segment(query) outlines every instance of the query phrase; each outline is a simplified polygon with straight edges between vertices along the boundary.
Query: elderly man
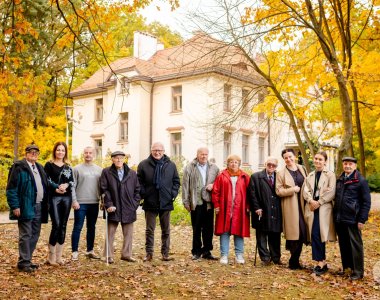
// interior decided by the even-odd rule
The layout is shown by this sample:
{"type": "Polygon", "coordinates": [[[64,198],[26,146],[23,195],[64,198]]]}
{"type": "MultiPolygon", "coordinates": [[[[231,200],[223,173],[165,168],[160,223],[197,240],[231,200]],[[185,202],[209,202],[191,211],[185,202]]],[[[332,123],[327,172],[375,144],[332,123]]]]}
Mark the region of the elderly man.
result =
{"type": "Polygon", "coordinates": [[[275,190],[276,170],[278,164],[278,160],[270,156],[265,163],[265,169],[251,175],[248,191],[248,195],[250,202],[250,206],[253,208],[251,217],[252,221],[252,227],[256,229],[256,240],[258,252],[263,265],[269,265],[271,261],[275,264],[281,264],[280,258],[281,256],[281,239],[282,223],[281,204],[280,199],[276,194],[275,190]]]}
{"type": "Polygon", "coordinates": [[[25,150],[25,158],[14,163],[9,173],[8,183],[6,189],[6,193],[8,204],[10,208],[10,220],[18,220],[19,238],[19,257],[17,266],[18,270],[29,273],[38,268],[38,264],[32,262],[33,253],[40,235],[41,227],[41,223],[47,223],[48,217],[48,198],[47,194],[48,184],[47,177],[43,167],[37,162],[39,154],[39,148],[35,145],[28,145],[25,150]]]}
{"type": "Polygon", "coordinates": [[[136,172],[128,167],[125,162],[125,153],[121,151],[116,151],[111,154],[112,166],[103,169],[100,179],[100,191],[104,196],[104,207],[107,211],[108,215],[108,252],[105,244],[104,252],[104,256],[109,263],[113,263],[114,247],[114,241],[115,233],[119,223],[121,224],[123,235],[123,244],[121,252],[121,260],[132,262],[136,261],[132,256],[133,223],[137,220],[136,211],[139,205],[140,199],[140,187],[136,172]]]}
{"type": "Polygon", "coordinates": [[[338,179],[336,186],[336,192],[334,210],[334,218],[336,230],[338,237],[339,244],[343,269],[341,274],[345,274],[350,268],[352,272],[350,276],[351,280],[357,280],[363,278],[364,272],[364,252],[361,231],[364,227],[364,223],[368,220],[368,216],[371,204],[371,197],[369,187],[367,182],[357,169],[357,160],[353,157],[345,157],[342,159],[344,171],[338,179]]]}
{"type": "Polygon", "coordinates": [[[203,147],[198,149],[196,158],[185,167],[183,175],[182,188],[182,199],[184,206],[191,214],[191,221],[193,230],[192,253],[192,259],[195,260],[202,258],[213,260],[217,260],[211,253],[213,246],[212,242],[213,234],[214,212],[211,201],[211,193],[215,179],[219,172],[218,167],[208,161],[209,150],[203,147]]]}
{"type": "Polygon", "coordinates": [[[178,193],[180,185],[180,181],[177,170],[176,165],[164,154],[165,150],[161,142],[152,143],[150,156],[146,159],[140,162],[138,166],[137,172],[141,188],[141,196],[144,200],[143,205],[143,210],[145,211],[146,227],[146,255],[143,261],[151,261],[153,257],[154,247],[154,233],[156,225],[156,217],[159,216],[161,229],[162,233],[161,238],[162,243],[161,248],[162,260],[167,261],[174,260],[169,256],[170,242],[170,213],[174,208],[173,203],[178,193]]]}
{"type": "Polygon", "coordinates": [[[78,249],[81,231],[83,227],[84,221],[86,218],[87,230],[86,237],[87,247],[86,257],[93,259],[99,259],[100,257],[95,254],[94,249],[95,231],[99,210],[99,180],[102,170],[102,168],[93,163],[94,155],[94,149],[91,147],[86,147],[83,152],[84,163],[78,165],[73,168],[73,172],[75,184],[75,193],[73,193],[73,201],[72,206],[74,209],[74,223],[71,240],[72,250],[72,260],[78,260],[78,249]]]}

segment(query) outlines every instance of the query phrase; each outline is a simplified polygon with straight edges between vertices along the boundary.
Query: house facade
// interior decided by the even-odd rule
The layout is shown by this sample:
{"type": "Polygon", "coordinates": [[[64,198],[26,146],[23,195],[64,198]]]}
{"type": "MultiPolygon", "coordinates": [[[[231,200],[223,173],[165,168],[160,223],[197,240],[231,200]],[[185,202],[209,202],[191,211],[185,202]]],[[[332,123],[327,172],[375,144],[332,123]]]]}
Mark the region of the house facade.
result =
{"type": "Polygon", "coordinates": [[[197,34],[191,39],[176,47],[165,49],[158,43],[156,38],[148,34],[136,32],[134,38],[134,56],[120,59],[106,67],[99,70],[85,82],[70,93],[74,105],[72,141],[72,157],[79,157],[86,146],[95,146],[97,158],[103,158],[112,151],[121,150],[127,153],[130,166],[136,165],[150,154],[150,144],[156,141],[163,142],[167,156],[174,157],[182,156],[188,161],[194,158],[197,148],[204,145],[210,149],[209,158],[213,158],[219,167],[223,167],[228,154],[236,154],[242,157],[243,166],[255,171],[262,167],[268,152],[268,127],[263,115],[251,112],[254,105],[264,99],[263,81],[245,62],[239,50],[202,33],[197,34]]]}

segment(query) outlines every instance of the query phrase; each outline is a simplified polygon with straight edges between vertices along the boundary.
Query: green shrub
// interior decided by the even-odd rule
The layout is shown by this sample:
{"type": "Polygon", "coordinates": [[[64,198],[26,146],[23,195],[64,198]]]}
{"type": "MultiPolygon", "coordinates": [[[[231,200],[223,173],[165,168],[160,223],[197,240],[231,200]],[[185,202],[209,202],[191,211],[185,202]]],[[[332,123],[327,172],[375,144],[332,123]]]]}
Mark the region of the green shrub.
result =
{"type": "Polygon", "coordinates": [[[380,192],[380,174],[376,173],[369,175],[367,178],[368,183],[371,191],[374,192],[380,192]]]}
{"type": "Polygon", "coordinates": [[[180,193],[174,202],[174,209],[171,214],[171,224],[176,225],[190,225],[191,223],[190,213],[183,206],[181,194],[180,193]]]}
{"type": "Polygon", "coordinates": [[[1,158],[0,161],[0,211],[5,211],[9,209],[6,198],[6,188],[8,176],[9,169],[13,163],[12,159],[8,158],[1,158]]]}

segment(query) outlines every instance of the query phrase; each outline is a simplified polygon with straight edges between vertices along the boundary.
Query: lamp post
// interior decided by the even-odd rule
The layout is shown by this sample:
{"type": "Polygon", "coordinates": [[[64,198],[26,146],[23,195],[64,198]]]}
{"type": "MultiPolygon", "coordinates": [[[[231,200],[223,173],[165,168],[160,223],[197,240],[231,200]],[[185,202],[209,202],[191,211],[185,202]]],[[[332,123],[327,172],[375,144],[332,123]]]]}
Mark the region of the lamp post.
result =
{"type": "Polygon", "coordinates": [[[69,123],[72,122],[72,118],[73,106],[64,106],[65,110],[66,120],[66,143],[68,149],[69,147],[69,123]]]}

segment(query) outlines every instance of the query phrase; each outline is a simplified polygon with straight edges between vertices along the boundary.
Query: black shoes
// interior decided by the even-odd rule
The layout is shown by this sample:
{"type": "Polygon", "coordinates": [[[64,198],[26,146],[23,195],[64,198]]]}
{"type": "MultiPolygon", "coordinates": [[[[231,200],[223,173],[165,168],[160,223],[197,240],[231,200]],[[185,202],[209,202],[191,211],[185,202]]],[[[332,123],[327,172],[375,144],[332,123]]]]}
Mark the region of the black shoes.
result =
{"type": "Polygon", "coordinates": [[[144,262],[148,262],[152,261],[153,257],[153,255],[148,253],[149,254],[146,254],[145,258],[143,260],[144,262]]]}
{"type": "Polygon", "coordinates": [[[322,268],[318,265],[317,266],[313,268],[313,273],[314,273],[318,276],[320,276],[324,274],[328,271],[328,267],[326,263],[322,268]]]}
{"type": "Polygon", "coordinates": [[[168,256],[170,255],[162,255],[162,261],[173,261],[174,259],[175,258],[168,256]]]}
{"type": "Polygon", "coordinates": [[[295,264],[293,265],[289,264],[289,269],[294,270],[303,270],[304,268],[301,264],[297,263],[299,264],[295,264]]]}
{"type": "Polygon", "coordinates": [[[193,261],[198,260],[202,257],[200,255],[194,254],[192,256],[192,260],[195,260],[193,261]]]}
{"type": "Polygon", "coordinates": [[[352,274],[350,277],[351,280],[353,281],[363,279],[363,275],[357,274],[352,274]]]}
{"type": "Polygon", "coordinates": [[[35,268],[30,267],[32,266],[27,266],[21,267],[19,266],[17,267],[19,272],[32,273],[35,271],[35,268]]]}
{"type": "Polygon", "coordinates": [[[210,253],[206,253],[208,254],[203,254],[202,257],[203,259],[212,260],[218,260],[218,258],[214,256],[210,253]]]}

